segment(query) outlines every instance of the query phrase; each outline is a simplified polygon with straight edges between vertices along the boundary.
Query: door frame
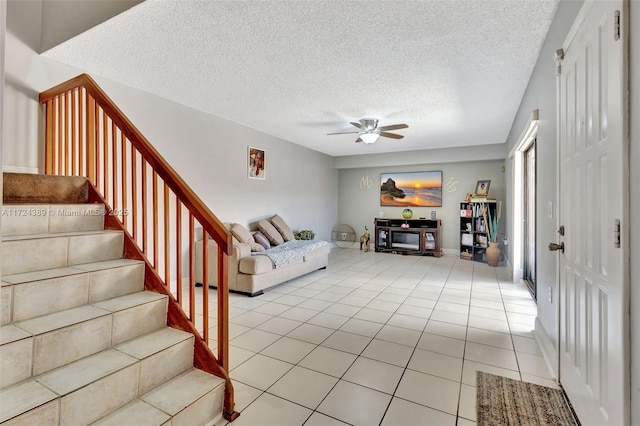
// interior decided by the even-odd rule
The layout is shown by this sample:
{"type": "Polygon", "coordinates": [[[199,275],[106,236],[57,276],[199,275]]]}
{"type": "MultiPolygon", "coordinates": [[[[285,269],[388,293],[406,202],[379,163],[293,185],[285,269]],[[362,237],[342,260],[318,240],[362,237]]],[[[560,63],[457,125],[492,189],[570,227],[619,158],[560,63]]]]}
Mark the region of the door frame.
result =
{"type": "Polygon", "coordinates": [[[539,111],[536,109],[531,112],[523,130],[520,135],[517,142],[510,152],[508,157],[512,162],[513,201],[512,210],[513,214],[512,233],[513,257],[512,272],[513,282],[518,283],[523,277],[524,229],[523,230],[524,187],[525,183],[523,178],[524,168],[524,154],[527,149],[537,138],[539,121],[539,111]]]}
{"type": "Polygon", "coordinates": [[[538,216],[538,195],[537,182],[538,178],[537,155],[537,138],[534,137],[526,147],[523,152],[523,187],[524,191],[523,204],[523,214],[525,218],[523,225],[524,242],[523,247],[523,279],[536,303],[538,299],[537,278],[537,255],[538,243],[537,238],[538,216]],[[533,181],[532,185],[533,192],[530,192],[531,181],[529,176],[532,172],[529,162],[529,153],[533,151],[533,181]],[[533,261],[531,265],[528,263],[533,254],[533,261]],[[530,247],[533,242],[533,253],[530,253],[531,247],[530,247]],[[532,281],[528,280],[531,276],[531,271],[533,271],[532,281]]]}

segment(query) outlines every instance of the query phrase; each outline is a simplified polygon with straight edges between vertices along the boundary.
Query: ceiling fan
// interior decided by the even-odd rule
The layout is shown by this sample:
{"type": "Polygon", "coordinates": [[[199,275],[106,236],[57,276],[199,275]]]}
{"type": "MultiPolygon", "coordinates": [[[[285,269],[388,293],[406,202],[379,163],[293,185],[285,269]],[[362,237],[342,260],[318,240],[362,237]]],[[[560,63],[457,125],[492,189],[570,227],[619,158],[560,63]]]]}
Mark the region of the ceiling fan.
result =
{"type": "Polygon", "coordinates": [[[350,134],[359,134],[358,140],[357,138],[355,142],[363,142],[366,144],[374,144],[380,136],[396,139],[401,139],[405,136],[399,134],[387,132],[390,130],[396,130],[410,127],[406,124],[397,124],[378,127],[378,119],[368,118],[364,118],[356,122],[351,122],[349,123],[360,130],[356,131],[331,133],[327,135],[350,134]]]}

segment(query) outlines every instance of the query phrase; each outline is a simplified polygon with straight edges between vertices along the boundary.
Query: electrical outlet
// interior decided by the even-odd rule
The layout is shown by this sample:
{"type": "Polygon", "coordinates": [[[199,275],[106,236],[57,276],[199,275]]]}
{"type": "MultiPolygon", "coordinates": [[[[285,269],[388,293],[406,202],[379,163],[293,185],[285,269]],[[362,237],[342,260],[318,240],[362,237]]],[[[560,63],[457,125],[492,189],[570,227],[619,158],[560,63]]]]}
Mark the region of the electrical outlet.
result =
{"type": "Polygon", "coordinates": [[[553,303],[553,289],[550,285],[548,288],[548,299],[549,303],[553,303]]]}

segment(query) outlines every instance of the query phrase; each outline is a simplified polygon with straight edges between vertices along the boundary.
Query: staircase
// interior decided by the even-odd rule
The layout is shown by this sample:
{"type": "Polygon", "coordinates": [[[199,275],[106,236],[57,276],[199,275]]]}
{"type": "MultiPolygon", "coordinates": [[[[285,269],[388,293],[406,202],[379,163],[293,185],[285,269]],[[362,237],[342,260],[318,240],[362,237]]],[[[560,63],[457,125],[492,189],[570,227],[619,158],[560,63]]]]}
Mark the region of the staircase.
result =
{"type": "Polygon", "coordinates": [[[0,365],[0,425],[90,425],[197,425],[212,424],[222,417],[225,380],[194,368],[194,335],[167,327],[167,296],[144,290],[144,262],[123,259],[123,232],[104,229],[104,206],[86,203],[86,196],[56,196],[67,204],[53,204],[50,196],[45,195],[22,199],[49,204],[7,204],[6,190],[2,219],[0,365]]]}

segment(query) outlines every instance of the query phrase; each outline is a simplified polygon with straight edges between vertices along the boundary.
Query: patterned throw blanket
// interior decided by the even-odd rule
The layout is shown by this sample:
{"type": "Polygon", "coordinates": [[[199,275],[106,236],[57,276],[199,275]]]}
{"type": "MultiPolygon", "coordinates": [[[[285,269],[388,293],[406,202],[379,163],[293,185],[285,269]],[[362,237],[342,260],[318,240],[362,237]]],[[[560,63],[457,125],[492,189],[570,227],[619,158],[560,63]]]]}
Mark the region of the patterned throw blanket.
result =
{"type": "Polygon", "coordinates": [[[263,255],[269,257],[276,269],[284,266],[290,263],[301,259],[306,255],[323,246],[330,244],[325,241],[295,240],[291,240],[262,252],[253,252],[252,255],[263,255]]]}

